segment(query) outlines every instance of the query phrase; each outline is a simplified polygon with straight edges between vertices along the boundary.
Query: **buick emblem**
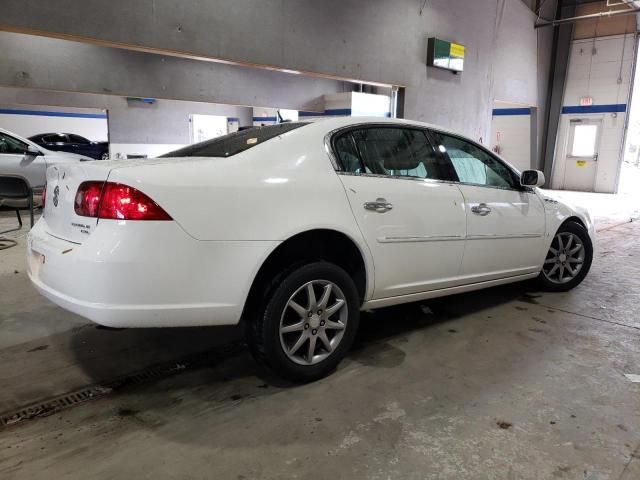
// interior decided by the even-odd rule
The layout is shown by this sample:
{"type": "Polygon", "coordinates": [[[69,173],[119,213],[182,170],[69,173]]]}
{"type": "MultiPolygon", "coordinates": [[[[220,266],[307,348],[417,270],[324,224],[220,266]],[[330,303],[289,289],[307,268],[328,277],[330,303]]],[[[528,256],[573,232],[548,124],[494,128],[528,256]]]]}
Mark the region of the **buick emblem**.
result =
{"type": "Polygon", "coordinates": [[[53,201],[54,206],[57,207],[58,205],[59,190],[59,186],[56,186],[54,190],[53,201]]]}

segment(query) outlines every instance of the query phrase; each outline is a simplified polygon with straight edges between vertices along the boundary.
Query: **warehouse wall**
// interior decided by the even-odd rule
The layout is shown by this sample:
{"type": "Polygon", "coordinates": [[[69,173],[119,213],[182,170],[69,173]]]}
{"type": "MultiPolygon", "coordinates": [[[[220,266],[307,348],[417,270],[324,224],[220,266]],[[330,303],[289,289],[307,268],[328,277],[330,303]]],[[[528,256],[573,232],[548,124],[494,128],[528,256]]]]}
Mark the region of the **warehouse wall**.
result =
{"type": "Polygon", "coordinates": [[[289,108],[314,111],[321,107],[323,94],[351,90],[343,82],[321,78],[312,78],[260,69],[206,62],[97,46],[89,44],[0,31],[0,86],[67,92],[74,92],[157,98],[223,104],[289,108]]]}
{"type": "Polygon", "coordinates": [[[532,168],[531,135],[531,108],[501,103],[496,105],[493,111],[492,124],[491,147],[496,152],[515,167],[521,171],[532,168]]]}
{"type": "MultiPolygon", "coordinates": [[[[546,63],[535,55],[538,35],[533,27],[536,15],[520,0],[430,0],[421,13],[423,2],[416,0],[329,0],[321,2],[309,0],[193,0],[187,5],[169,0],[126,1],[67,0],[63,9],[51,3],[4,0],[0,27],[52,36],[71,35],[83,40],[144,50],[263,66],[274,66],[297,71],[318,73],[335,77],[406,86],[405,116],[450,127],[488,143],[494,96],[518,103],[536,105],[544,87],[537,80],[539,63],[546,63]],[[426,46],[429,35],[464,44],[467,48],[464,74],[458,75],[426,67],[426,46]]],[[[182,75],[191,88],[182,88],[179,81],[166,82],[162,94],[146,93],[151,96],[187,99],[188,92],[206,100],[211,88],[182,75]]],[[[24,87],[42,79],[46,72],[39,71],[36,64],[28,62],[23,68],[10,70],[0,82],[14,84],[20,80],[24,87]]],[[[138,87],[142,81],[146,88],[154,88],[153,79],[168,75],[168,68],[162,68],[163,75],[128,79],[128,88],[138,87]]],[[[100,80],[106,89],[116,85],[121,79],[108,75],[100,80]]],[[[299,108],[279,102],[257,105],[299,108]]],[[[252,89],[244,89],[243,93],[251,104],[252,89]]],[[[184,72],[192,67],[180,63],[184,72]]],[[[281,98],[287,98],[285,88],[281,98]]],[[[161,68],[154,63],[153,70],[161,68]]]]}
{"type": "MultiPolygon", "coordinates": [[[[238,120],[240,125],[252,125],[252,109],[247,107],[167,100],[158,100],[151,105],[128,101],[124,98],[110,95],[96,95],[41,91],[17,88],[0,88],[0,106],[18,106],[23,109],[43,109],[59,111],[76,111],[72,107],[81,107],[98,109],[103,112],[108,112],[109,133],[112,150],[112,155],[132,153],[146,154],[150,156],[159,154],[189,143],[189,115],[195,114],[219,115],[238,120]],[[44,105],[48,107],[37,107],[44,105]]],[[[8,116],[0,126],[20,134],[23,127],[10,123],[16,121],[18,117],[8,116]]],[[[64,124],[60,124],[59,131],[63,131],[64,124]]],[[[37,122],[28,127],[40,126],[37,122]]]]}
{"type": "Polygon", "coordinates": [[[635,47],[635,36],[631,34],[595,38],[575,40],[572,45],[566,86],[557,144],[556,156],[552,177],[552,188],[594,191],[605,193],[616,193],[624,138],[626,118],[629,105],[629,96],[635,47]],[[571,121],[577,119],[602,121],[598,162],[583,162],[570,157],[569,146],[571,121]],[[580,107],[581,97],[593,97],[593,106],[580,107]]]}
{"type": "Polygon", "coordinates": [[[108,141],[107,113],[101,109],[89,108],[55,107],[46,107],[38,105],[17,105],[0,101],[0,127],[27,138],[37,134],[55,132],[72,133],[83,136],[93,141],[108,141]]]}

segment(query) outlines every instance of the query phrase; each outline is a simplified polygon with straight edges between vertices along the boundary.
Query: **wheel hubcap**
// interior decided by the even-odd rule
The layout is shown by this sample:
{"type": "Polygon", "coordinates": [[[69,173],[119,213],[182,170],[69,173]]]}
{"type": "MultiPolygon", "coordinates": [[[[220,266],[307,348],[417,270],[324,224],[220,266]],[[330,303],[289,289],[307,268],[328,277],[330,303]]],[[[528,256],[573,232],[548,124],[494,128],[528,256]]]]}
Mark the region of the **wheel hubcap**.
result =
{"type": "Polygon", "coordinates": [[[316,364],[324,360],[334,352],[344,335],[348,318],[348,311],[346,299],[341,289],[335,283],[325,280],[314,280],[303,285],[290,297],[281,316],[279,333],[282,348],[289,359],[298,364],[305,365],[311,365],[316,364]]]}
{"type": "Polygon", "coordinates": [[[555,235],[543,266],[543,275],[550,281],[557,284],[563,284],[568,282],[577,276],[582,269],[585,258],[585,249],[582,240],[575,234],[568,232],[562,232],[555,235]]]}

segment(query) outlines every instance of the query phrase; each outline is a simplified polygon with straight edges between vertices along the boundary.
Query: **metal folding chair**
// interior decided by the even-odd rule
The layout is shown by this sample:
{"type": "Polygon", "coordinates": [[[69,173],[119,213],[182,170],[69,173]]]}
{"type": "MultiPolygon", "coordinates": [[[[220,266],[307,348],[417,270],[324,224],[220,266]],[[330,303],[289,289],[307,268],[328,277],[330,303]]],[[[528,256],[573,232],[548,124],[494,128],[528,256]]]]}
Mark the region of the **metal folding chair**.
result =
{"type": "Polygon", "coordinates": [[[18,226],[4,231],[0,231],[0,235],[10,232],[16,231],[21,229],[23,225],[20,209],[29,209],[30,217],[30,226],[33,227],[34,223],[34,213],[33,190],[25,179],[21,177],[9,175],[0,175],[0,206],[2,209],[7,208],[15,211],[18,222],[18,226]]]}

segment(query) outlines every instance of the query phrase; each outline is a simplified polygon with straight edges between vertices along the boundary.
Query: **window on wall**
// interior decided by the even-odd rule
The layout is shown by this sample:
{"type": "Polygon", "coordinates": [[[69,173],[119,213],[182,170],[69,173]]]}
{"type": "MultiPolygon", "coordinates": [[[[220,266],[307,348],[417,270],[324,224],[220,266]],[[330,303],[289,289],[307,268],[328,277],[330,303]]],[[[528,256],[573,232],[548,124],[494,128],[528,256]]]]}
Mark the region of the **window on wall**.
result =
{"type": "Polygon", "coordinates": [[[508,188],[515,188],[517,184],[514,174],[506,165],[484,150],[470,142],[438,132],[431,133],[441,152],[447,155],[460,182],[488,186],[508,188]]]}
{"type": "Polygon", "coordinates": [[[598,125],[594,124],[576,124],[574,127],[573,138],[570,155],[574,157],[593,157],[597,153],[596,150],[598,130],[598,125]]]}

